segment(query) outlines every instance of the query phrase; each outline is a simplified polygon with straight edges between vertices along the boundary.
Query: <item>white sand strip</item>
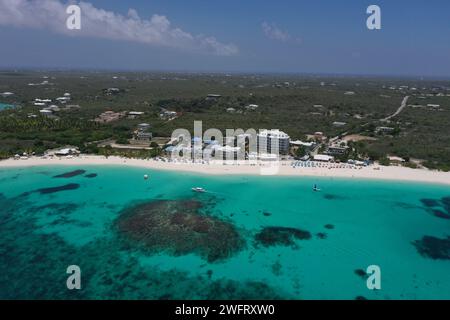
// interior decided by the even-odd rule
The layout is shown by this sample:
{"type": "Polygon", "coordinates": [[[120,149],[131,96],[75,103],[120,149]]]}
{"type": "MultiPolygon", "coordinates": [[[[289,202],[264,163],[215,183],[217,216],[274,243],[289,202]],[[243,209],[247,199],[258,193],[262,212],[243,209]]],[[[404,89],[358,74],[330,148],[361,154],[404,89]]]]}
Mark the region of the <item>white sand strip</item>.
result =
{"type": "MultiPolygon", "coordinates": [[[[173,163],[151,160],[131,159],[116,157],[110,157],[106,158],[102,156],[80,155],[82,156],[71,158],[46,158],[32,157],[27,160],[19,160],[9,159],[0,161],[0,168],[17,167],[51,166],[56,165],[78,166],[97,165],[101,166],[108,165],[130,166],[158,170],[186,171],[201,174],[224,175],[261,175],[261,170],[262,166],[243,163],[236,165],[225,165],[221,163],[202,164],[184,163],[173,163]]],[[[387,167],[381,166],[375,166],[363,167],[359,169],[336,168],[318,167],[309,167],[305,168],[301,167],[293,168],[290,161],[284,161],[279,163],[278,176],[300,176],[329,177],[392,180],[405,181],[410,181],[450,185],[450,172],[433,171],[424,169],[412,169],[404,167],[392,166],[387,167]],[[374,169],[379,167],[379,171],[374,169]]]]}

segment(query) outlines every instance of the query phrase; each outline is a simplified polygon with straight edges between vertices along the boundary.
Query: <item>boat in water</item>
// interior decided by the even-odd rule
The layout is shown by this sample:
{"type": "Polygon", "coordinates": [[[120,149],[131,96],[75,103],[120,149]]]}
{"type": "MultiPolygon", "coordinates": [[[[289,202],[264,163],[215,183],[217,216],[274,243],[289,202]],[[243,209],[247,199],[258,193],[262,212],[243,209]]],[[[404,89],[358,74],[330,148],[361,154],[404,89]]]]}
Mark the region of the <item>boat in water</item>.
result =
{"type": "Polygon", "coordinates": [[[315,184],[313,188],[313,191],[316,192],[320,192],[321,190],[322,189],[318,188],[319,187],[315,184]]]}
{"type": "Polygon", "coordinates": [[[203,188],[199,187],[196,187],[192,188],[192,191],[200,193],[204,193],[207,191],[203,188]]]}

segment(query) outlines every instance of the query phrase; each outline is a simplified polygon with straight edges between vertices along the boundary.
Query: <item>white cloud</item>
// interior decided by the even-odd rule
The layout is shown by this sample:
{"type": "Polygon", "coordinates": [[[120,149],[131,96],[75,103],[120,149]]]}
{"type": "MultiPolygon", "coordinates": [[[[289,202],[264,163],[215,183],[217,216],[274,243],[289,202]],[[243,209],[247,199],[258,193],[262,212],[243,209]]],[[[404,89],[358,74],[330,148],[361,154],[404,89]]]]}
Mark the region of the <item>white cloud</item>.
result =
{"type": "Polygon", "coordinates": [[[130,9],[127,16],[122,15],[94,7],[90,2],[80,2],[81,14],[81,30],[67,30],[66,25],[66,9],[69,4],[76,4],[75,2],[63,3],[58,0],[0,0],[0,25],[28,28],[49,30],[56,33],[74,36],[83,36],[116,40],[130,41],[163,47],[169,47],[224,56],[236,55],[239,49],[233,44],[225,44],[220,42],[212,36],[194,35],[173,26],[166,16],[154,14],[149,20],[140,18],[136,10],[130,9]]]}
{"type": "Polygon", "coordinates": [[[268,38],[272,40],[275,40],[283,42],[301,42],[301,39],[292,37],[288,32],[284,31],[279,28],[273,23],[271,23],[263,22],[261,26],[264,34],[268,38]]]}

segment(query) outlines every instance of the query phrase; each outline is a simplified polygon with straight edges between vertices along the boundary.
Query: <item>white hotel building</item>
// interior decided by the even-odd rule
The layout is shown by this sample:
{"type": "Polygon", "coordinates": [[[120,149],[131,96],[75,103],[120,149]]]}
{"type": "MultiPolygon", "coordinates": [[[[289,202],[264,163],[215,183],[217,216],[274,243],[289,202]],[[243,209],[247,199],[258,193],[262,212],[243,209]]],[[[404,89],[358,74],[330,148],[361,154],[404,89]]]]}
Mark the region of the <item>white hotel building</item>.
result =
{"type": "Polygon", "coordinates": [[[261,154],[268,154],[277,153],[281,155],[287,155],[289,152],[290,143],[290,139],[289,135],[277,129],[268,130],[262,129],[257,136],[257,140],[258,152],[261,154]],[[276,146],[278,146],[278,150],[277,150],[276,146]],[[271,149],[273,145],[273,150],[271,149]]]}

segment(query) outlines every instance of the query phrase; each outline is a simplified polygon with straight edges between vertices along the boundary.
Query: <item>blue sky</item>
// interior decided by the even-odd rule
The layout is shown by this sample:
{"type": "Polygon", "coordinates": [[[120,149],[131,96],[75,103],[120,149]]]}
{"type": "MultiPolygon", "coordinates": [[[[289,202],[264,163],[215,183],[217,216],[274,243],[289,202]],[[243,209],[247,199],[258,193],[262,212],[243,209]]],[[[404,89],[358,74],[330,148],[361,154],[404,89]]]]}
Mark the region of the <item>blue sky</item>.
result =
{"type": "Polygon", "coordinates": [[[13,0],[24,15],[31,15],[30,20],[23,21],[7,10],[7,0],[0,0],[0,39],[2,46],[0,53],[0,67],[89,68],[143,70],[253,72],[337,73],[360,74],[439,76],[450,76],[450,2],[445,0],[381,1],[349,0],[345,1],[317,0],[312,1],[292,0],[269,1],[245,0],[210,1],[204,0],[156,0],[144,1],[94,0],[88,1],[92,6],[82,8],[82,30],[78,33],[66,30],[64,20],[67,16],[63,10],[68,3],[64,0],[13,0]],[[382,13],[382,30],[371,31],[366,28],[366,8],[372,4],[380,5],[382,13]],[[98,25],[99,8],[114,13],[107,26],[98,25]],[[140,25],[136,27],[128,12],[132,7],[139,16],[140,25]],[[171,21],[167,31],[161,29],[171,21]],[[87,11],[92,13],[87,19],[84,15],[87,11]],[[52,1],[58,3],[60,7],[51,5],[52,1]],[[158,35],[148,36],[156,30],[158,35]],[[120,23],[114,32],[115,22],[120,23]]]}

